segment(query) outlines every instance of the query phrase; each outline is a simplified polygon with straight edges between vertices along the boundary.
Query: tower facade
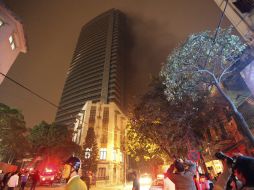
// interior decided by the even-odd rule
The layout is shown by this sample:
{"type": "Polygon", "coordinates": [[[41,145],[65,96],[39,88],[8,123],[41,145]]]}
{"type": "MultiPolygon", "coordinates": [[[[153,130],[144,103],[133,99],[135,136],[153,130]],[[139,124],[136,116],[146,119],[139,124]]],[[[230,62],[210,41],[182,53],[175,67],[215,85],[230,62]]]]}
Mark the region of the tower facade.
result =
{"type": "Polygon", "coordinates": [[[58,124],[64,125],[72,127],[78,114],[86,102],[90,100],[94,103],[98,102],[105,103],[114,102],[119,108],[123,108],[124,102],[124,84],[123,80],[124,74],[123,70],[124,64],[124,30],[125,22],[124,15],[119,11],[115,9],[112,9],[98,16],[85,25],[83,27],[80,33],[76,48],[74,52],[67,76],[55,121],[58,124]]]}

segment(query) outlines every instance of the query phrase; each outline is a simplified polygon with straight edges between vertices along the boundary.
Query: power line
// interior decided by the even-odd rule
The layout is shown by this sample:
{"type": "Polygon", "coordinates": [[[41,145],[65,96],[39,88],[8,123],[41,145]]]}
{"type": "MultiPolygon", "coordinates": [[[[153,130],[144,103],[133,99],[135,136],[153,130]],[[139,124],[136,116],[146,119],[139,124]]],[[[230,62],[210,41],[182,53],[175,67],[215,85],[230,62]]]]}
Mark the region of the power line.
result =
{"type": "Polygon", "coordinates": [[[214,43],[217,37],[218,33],[218,32],[220,28],[220,26],[224,17],[226,9],[228,4],[228,0],[226,0],[226,3],[224,8],[221,14],[221,16],[217,27],[216,30],[214,37],[214,43]]]}
{"type": "Polygon", "coordinates": [[[21,84],[15,80],[7,76],[1,72],[0,73],[0,74],[4,76],[4,77],[8,79],[19,86],[26,90],[30,93],[34,95],[44,101],[48,103],[52,106],[56,108],[58,108],[58,106],[45,98],[40,95],[27,87],[21,84]]]}
{"type": "Polygon", "coordinates": [[[226,2],[223,10],[221,14],[219,22],[216,28],[215,33],[213,39],[211,49],[210,47],[209,51],[205,64],[206,65],[210,57],[210,55],[214,45],[215,45],[217,36],[218,36],[218,33],[220,29],[221,24],[225,14],[226,9],[228,4],[228,0],[225,0],[226,2]]]}

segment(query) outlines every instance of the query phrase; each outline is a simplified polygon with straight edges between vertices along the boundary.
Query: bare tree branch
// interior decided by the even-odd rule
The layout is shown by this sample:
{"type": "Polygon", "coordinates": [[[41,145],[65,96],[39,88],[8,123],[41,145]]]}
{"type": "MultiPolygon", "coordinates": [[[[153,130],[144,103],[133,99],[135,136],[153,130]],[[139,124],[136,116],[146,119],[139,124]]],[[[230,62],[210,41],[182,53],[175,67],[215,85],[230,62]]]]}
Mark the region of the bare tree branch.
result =
{"type": "Polygon", "coordinates": [[[213,77],[214,78],[216,78],[214,74],[215,73],[213,73],[210,71],[206,69],[198,69],[197,72],[202,72],[200,73],[204,72],[207,73],[213,77]]]}

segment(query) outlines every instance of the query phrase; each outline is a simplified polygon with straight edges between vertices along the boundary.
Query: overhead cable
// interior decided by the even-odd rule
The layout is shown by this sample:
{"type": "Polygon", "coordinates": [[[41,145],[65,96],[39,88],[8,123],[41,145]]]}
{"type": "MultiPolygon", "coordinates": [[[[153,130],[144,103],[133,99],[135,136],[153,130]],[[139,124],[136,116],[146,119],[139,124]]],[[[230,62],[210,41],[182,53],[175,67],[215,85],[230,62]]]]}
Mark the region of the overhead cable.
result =
{"type": "Polygon", "coordinates": [[[44,101],[48,103],[52,106],[56,108],[58,108],[58,107],[57,105],[53,103],[49,100],[43,97],[37,93],[25,86],[13,79],[7,76],[1,72],[0,73],[0,74],[4,76],[4,77],[8,79],[19,86],[26,90],[30,93],[34,95],[44,101]]]}

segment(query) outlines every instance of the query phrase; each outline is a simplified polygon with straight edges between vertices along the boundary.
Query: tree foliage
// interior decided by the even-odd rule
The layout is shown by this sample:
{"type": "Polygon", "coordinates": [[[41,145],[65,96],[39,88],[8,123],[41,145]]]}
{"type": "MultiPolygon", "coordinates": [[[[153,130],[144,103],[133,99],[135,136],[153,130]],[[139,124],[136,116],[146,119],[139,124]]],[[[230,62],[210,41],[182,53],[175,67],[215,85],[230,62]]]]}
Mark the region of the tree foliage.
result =
{"type": "Polygon", "coordinates": [[[85,175],[85,172],[90,171],[94,173],[96,173],[97,169],[98,159],[98,154],[99,152],[97,144],[97,140],[95,135],[94,128],[90,127],[88,129],[85,141],[83,147],[81,159],[82,159],[82,163],[83,175],[85,175]]]}
{"type": "Polygon", "coordinates": [[[250,131],[246,122],[243,117],[227,94],[223,90],[223,83],[228,77],[236,72],[238,61],[243,52],[246,47],[245,43],[242,43],[239,37],[231,34],[232,32],[232,28],[220,29],[216,31],[216,38],[213,32],[208,31],[191,35],[182,45],[174,50],[170,55],[161,70],[161,75],[164,79],[162,83],[166,85],[165,92],[168,100],[180,100],[189,95],[195,102],[198,98],[198,94],[201,92],[207,92],[214,87],[215,87],[222,97],[223,97],[234,113],[235,118],[238,124],[241,128],[244,135],[246,135],[252,144],[254,146],[254,139],[250,131]]]}
{"type": "Polygon", "coordinates": [[[71,133],[66,126],[60,126],[53,124],[55,123],[49,124],[44,121],[41,122],[41,123],[35,126],[31,129],[28,137],[30,142],[32,145],[34,153],[41,156],[52,156],[57,157],[62,159],[80,151],[80,147],[73,142],[72,141],[72,135],[71,133]]]}
{"type": "Polygon", "coordinates": [[[191,95],[195,99],[197,94],[206,87],[212,86],[216,82],[221,83],[227,76],[235,71],[231,66],[236,63],[246,46],[244,43],[242,43],[239,37],[231,34],[232,28],[226,29],[219,29],[216,39],[214,39],[214,33],[210,31],[203,32],[191,35],[182,45],[174,50],[170,55],[161,70],[161,74],[164,78],[163,82],[166,86],[165,93],[168,99],[182,98],[185,94],[191,95]],[[180,90],[175,91],[175,87],[180,90]]]}
{"type": "Polygon", "coordinates": [[[169,156],[172,156],[172,148],[175,146],[178,152],[183,142],[182,139],[187,140],[187,138],[183,138],[187,133],[189,127],[186,123],[188,117],[193,114],[194,109],[191,109],[191,112],[185,110],[188,108],[184,106],[184,109],[182,110],[184,104],[177,104],[170,102],[168,102],[163,92],[165,87],[162,85],[160,80],[155,80],[152,84],[149,90],[141,99],[140,103],[135,107],[131,121],[131,125],[135,130],[138,137],[135,137],[142,140],[145,138],[150,141],[157,145],[160,150],[169,156]]]}
{"type": "Polygon", "coordinates": [[[165,159],[165,156],[158,145],[154,143],[152,139],[147,137],[145,134],[141,133],[138,131],[136,126],[131,126],[133,125],[128,124],[127,129],[127,140],[128,138],[127,145],[127,154],[133,158],[137,162],[147,163],[148,162],[155,162],[155,160],[157,160],[161,162],[161,160],[165,159]]]}
{"type": "Polygon", "coordinates": [[[29,147],[26,138],[26,132],[27,130],[25,124],[24,117],[20,111],[16,109],[11,108],[8,106],[4,104],[0,104],[0,135],[1,133],[0,140],[0,152],[2,159],[6,161],[11,162],[16,159],[22,158],[27,151],[29,147]]]}
{"type": "Polygon", "coordinates": [[[174,155],[182,155],[186,156],[187,151],[195,147],[196,148],[203,143],[204,135],[208,128],[213,127],[217,125],[224,120],[222,115],[224,113],[225,103],[221,101],[219,103],[217,97],[210,97],[205,93],[199,93],[195,101],[189,96],[185,96],[180,99],[176,99],[168,101],[164,93],[165,87],[160,79],[153,81],[148,91],[141,99],[138,105],[136,105],[130,120],[130,125],[128,133],[128,145],[130,154],[138,157],[143,154],[151,156],[162,153],[166,154],[168,158],[172,157],[174,155]],[[213,114],[220,112],[221,114],[213,114]],[[152,150],[151,153],[147,151],[152,150]]]}

